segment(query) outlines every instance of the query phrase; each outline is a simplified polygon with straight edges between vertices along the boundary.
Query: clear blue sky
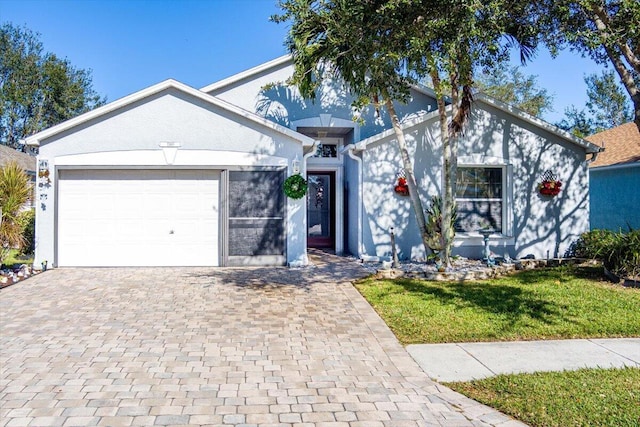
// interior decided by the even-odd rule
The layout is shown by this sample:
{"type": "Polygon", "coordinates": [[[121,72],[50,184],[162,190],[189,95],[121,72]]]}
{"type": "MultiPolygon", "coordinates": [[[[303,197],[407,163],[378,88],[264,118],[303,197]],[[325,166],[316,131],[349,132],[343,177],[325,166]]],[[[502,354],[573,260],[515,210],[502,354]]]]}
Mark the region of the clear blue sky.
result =
{"type": "MultiPolygon", "coordinates": [[[[287,28],[285,24],[274,24],[268,18],[279,11],[274,0],[0,0],[0,22],[23,25],[40,34],[45,50],[69,59],[74,66],[92,70],[94,89],[112,101],[169,78],[173,78],[196,88],[201,87],[285,54],[283,43],[287,28]]],[[[554,94],[555,112],[546,114],[545,119],[554,122],[561,119],[566,106],[574,104],[581,108],[586,100],[586,90],[583,75],[601,71],[603,67],[571,53],[564,53],[553,61],[545,51],[540,51],[536,59],[523,70],[528,74],[538,75],[539,84],[554,94]]]]}

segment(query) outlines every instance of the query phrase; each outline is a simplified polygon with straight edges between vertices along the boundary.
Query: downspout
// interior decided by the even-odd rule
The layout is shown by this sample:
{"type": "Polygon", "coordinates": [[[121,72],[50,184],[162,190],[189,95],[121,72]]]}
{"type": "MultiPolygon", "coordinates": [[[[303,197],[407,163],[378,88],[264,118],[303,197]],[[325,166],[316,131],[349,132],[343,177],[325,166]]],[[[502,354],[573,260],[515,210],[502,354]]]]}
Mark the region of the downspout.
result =
{"type": "Polygon", "coordinates": [[[316,152],[316,148],[319,142],[319,140],[314,140],[313,144],[311,146],[311,150],[307,153],[303,155],[302,168],[302,174],[305,179],[307,178],[307,162],[308,158],[312,157],[316,152]]]}
{"type": "Polygon", "coordinates": [[[353,144],[349,144],[344,148],[343,153],[346,152],[350,158],[356,161],[358,173],[358,187],[359,191],[357,209],[357,253],[356,255],[358,259],[362,259],[364,253],[363,246],[363,204],[364,202],[362,197],[363,193],[363,177],[362,158],[354,154],[354,151],[357,147],[353,144]]]}

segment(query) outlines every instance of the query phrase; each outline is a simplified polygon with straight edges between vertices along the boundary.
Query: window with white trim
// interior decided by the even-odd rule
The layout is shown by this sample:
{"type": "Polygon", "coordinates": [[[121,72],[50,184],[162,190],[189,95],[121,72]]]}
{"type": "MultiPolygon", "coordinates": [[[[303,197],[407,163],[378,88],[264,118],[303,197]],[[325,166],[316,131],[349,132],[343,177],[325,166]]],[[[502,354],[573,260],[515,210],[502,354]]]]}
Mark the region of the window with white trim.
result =
{"type": "Polygon", "coordinates": [[[502,233],[503,229],[504,185],[504,167],[486,167],[476,166],[472,167],[458,166],[457,171],[456,191],[457,217],[455,228],[457,232],[476,232],[482,229],[490,229],[497,233],[502,233]]]}

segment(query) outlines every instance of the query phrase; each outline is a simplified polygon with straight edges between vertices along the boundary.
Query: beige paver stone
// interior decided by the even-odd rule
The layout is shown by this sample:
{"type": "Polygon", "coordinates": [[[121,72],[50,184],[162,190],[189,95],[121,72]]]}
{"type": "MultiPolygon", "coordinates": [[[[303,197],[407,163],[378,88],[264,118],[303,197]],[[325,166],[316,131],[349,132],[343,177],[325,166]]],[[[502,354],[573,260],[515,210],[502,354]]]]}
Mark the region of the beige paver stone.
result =
{"type": "Polygon", "coordinates": [[[190,416],[186,415],[161,415],[156,417],[154,423],[156,425],[188,425],[190,416]]]}
{"type": "Polygon", "coordinates": [[[59,426],[63,424],[66,419],[65,417],[33,417],[29,425],[47,427],[52,426],[59,426]]]}
{"type": "Polygon", "coordinates": [[[99,417],[81,416],[73,416],[65,419],[63,427],[76,427],[95,426],[99,425],[100,419],[99,417]]]}
{"type": "Polygon", "coordinates": [[[189,425],[218,425],[222,424],[223,420],[223,416],[219,415],[207,414],[198,414],[189,416],[189,425]]]}
{"type": "Polygon", "coordinates": [[[116,415],[119,408],[117,407],[98,407],[95,412],[95,416],[103,417],[107,417],[114,416],[116,415]]]}
{"type": "Polygon", "coordinates": [[[33,418],[29,417],[15,417],[17,418],[12,418],[8,419],[6,424],[4,424],[8,427],[29,426],[33,420],[33,418]]]}
{"type": "Polygon", "coordinates": [[[238,407],[238,413],[241,414],[260,414],[269,413],[270,411],[270,406],[265,404],[266,405],[257,405],[253,404],[255,405],[243,405],[238,407]]]}
{"type": "Polygon", "coordinates": [[[133,420],[131,425],[136,426],[150,426],[155,424],[155,421],[156,417],[152,416],[135,416],[137,417],[133,417],[133,420]]]}
{"type": "Polygon", "coordinates": [[[335,415],[331,412],[310,412],[308,413],[303,413],[302,416],[303,422],[312,422],[316,423],[323,422],[331,422],[335,421],[335,415]]]}
{"type": "Polygon", "coordinates": [[[245,415],[243,414],[229,414],[223,416],[223,423],[228,424],[237,424],[244,423],[245,421],[245,415]]]}
{"type": "Polygon", "coordinates": [[[259,424],[257,425],[279,423],[279,414],[274,414],[268,413],[270,414],[246,414],[246,423],[253,424],[259,424]]]}

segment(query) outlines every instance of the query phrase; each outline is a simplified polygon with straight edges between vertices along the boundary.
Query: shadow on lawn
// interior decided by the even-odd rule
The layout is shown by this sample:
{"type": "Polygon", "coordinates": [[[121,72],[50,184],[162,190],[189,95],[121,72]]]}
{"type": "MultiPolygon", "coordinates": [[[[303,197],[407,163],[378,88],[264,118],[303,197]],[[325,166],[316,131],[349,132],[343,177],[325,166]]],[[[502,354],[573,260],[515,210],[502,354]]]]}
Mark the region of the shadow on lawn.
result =
{"type": "Polygon", "coordinates": [[[444,304],[453,304],[459,308],[476,307],[493,314],[506,316],[509,323],[513,324],[524,318],[528,318],[548,324],[556,323],[561,319],[566,321],[569,319],[563,319],[563,308],[555,303],[541,298],[533,292],[514,285],[501,284],[482,282],[468,282],[464,283],[450,282],[443,284],[439,284],[428,282],[418,282],[410,280],[397,280],[396,283],[412,294],[425,298],[435,298],[444,304]]]}
{"type": "Polygon", "coordinates": [[[542,268],[531,270],[521,271],[501,280],[507,280],[521,284],[536,284],[544,281],[557,283],[558,282],[564,283],[576,279],[581,279],[597,281],[606,281],[601,266],[581,266],[565,265],[565,266],[542,268]]]}

